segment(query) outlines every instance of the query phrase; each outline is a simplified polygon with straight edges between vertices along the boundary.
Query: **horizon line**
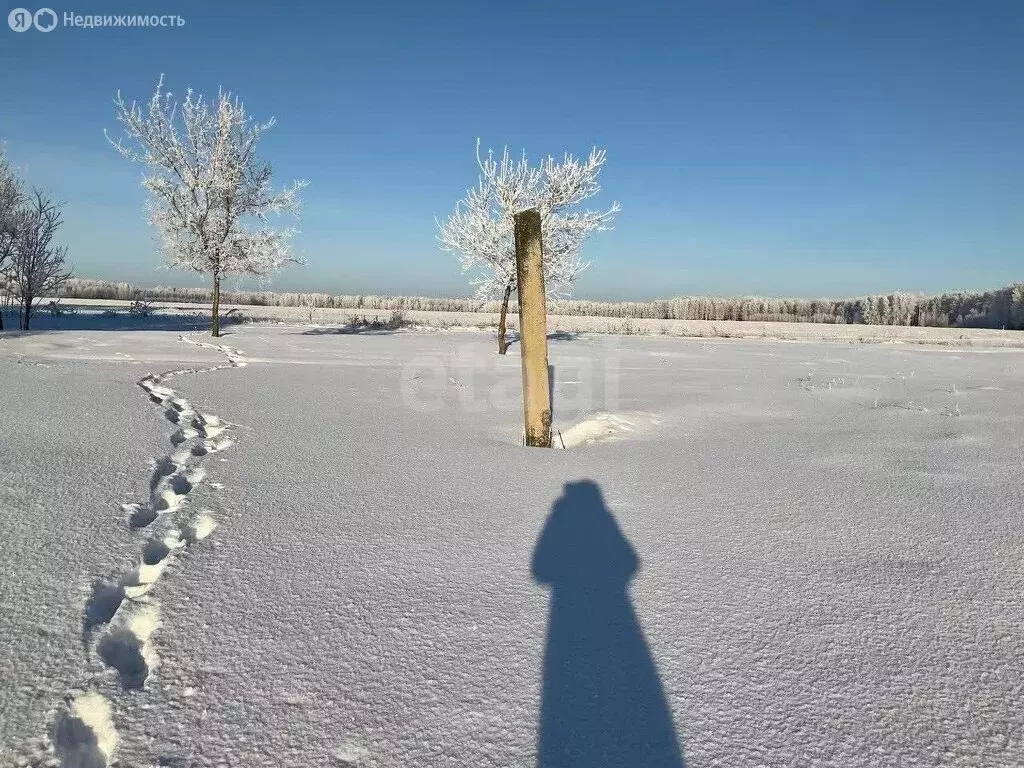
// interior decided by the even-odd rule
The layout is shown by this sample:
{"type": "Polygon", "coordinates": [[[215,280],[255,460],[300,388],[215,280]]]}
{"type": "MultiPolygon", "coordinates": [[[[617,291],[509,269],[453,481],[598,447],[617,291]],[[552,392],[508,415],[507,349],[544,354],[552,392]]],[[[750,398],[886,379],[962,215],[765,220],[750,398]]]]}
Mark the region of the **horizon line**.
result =
{"type": "MultiPolygon", "coordinates": [[[[962,294],[983,294],[1006,290],[1024,284],[1022,279],[994,287],[982,288],[962,288],[933,292],[905,290],[894,290],[843,296],[807,295],[801,296],[791,295],[695,293],[648,299],[621,299],[572,297],[561,299],[548,299],[548,302],[561,301],[596,302],[612,304],[627,303],[646,304],[683,299],[730,299],[787,301],[791,300],[810,301],[854,301],[860,299],[893,296],[908,296],[920,298],[928,298],[962,294]]],[[[501,298],[479,299],[471,295],[451,295],[403,294],[383,292],[336,293],[306,289],[284,290],[269,288],[228,288],[222,285],[222,293],[250,293],[372,297],[391,298],[447,299],[464,301],[501,302],[501,298]]],[[[212,286],[195,286],[167,284],[144,285],[127,280],[120,281],[74,275],[71,279],[111,285],[125,284],[134,289],[145,290],[173,289],[178,290],[212,290],[212,286]]]]}

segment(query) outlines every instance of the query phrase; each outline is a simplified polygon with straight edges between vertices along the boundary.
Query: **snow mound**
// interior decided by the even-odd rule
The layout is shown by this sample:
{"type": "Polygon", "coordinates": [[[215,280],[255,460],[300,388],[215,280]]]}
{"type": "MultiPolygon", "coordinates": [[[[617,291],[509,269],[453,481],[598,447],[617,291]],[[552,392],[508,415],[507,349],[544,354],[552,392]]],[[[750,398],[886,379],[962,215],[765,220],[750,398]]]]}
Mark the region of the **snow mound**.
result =
{"type": "Polygon", "coordinates": [[[602,412],[594,415],[553,436],[553,447],[567,449],[601,441],[616,441],[628,438],[647,428],[660,424],[660,419],[654,414],[640,412],[625,414],[602,412]]]}
{"type": "Polygon", "coordinates": [[[352,742],[346,742],[334,751],[333,756],[335,761],[342,766],[353,767],[360,765],[369,757],[369,750],[362,746],[352,742]]]}
{"type": "Polygon", "coordinates": [[[193,520],[187,525],[185,533],[187,542],[198,542],[208,537],[218,525],[212,514],[206,510],[197,514],[193,520]]]}

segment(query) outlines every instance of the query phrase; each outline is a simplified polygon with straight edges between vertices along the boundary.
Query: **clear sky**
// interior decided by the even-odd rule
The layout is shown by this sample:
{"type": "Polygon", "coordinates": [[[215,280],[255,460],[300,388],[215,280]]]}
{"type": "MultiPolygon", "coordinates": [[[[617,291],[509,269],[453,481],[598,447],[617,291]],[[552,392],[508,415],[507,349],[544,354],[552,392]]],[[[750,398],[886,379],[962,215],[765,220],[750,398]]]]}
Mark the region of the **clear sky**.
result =
{"type": "Polygon", "coordinates": [[[494,2],[229,2],[88,1],[52,9],[83,14],[177,13],[187,21],[181,28],[12,30],[0,26],[0,139],[26,178],[67,202],[65,236],[77,274],[149,284],[199,284],[186,274],[156,271],[161,260],[142,213],[141,168],[115,154],[102,132],[115,129],[114,92],[145,101],[162,72],[174,93],[188,86],[212,96],[221,85],[239,94],[255,117],[279,119],[261,146],[280,183],[308,178],[297,247],[309,265],[284,272],[271,283],[278,290],[465,296],[469,291],[455,257],[438,249],[434,217],[444,218],[476,178],[475,141],[539,156],[604,147],[609,155],[597,204],[622,203],[615,230],[596,234],[584,251],[593,264],[577,285],[578,298],[638,299],[700,293],[811,296],[996,287],[1024,277],[1024,6],[1023,0],[714,0],[494,2]]]}

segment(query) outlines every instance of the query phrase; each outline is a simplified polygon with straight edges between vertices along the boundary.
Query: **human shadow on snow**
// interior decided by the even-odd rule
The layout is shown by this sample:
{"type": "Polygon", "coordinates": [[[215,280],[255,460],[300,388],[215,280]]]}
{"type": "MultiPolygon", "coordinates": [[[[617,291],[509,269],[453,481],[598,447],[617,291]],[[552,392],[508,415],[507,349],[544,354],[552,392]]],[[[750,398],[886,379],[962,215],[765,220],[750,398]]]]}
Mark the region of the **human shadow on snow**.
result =
{"type": "Polygon", "coordinates": [[[641,566],[637,555],[605,505],[599,487],[590,480],[565,484],[563,495],[556,501],[535,546],[531,569],[534,580],[551,588],[550,611],[544,661],[538,744],[537,768],[684,768],[682,753],[659,676],[628,594],[628,585],[641,566]]]}

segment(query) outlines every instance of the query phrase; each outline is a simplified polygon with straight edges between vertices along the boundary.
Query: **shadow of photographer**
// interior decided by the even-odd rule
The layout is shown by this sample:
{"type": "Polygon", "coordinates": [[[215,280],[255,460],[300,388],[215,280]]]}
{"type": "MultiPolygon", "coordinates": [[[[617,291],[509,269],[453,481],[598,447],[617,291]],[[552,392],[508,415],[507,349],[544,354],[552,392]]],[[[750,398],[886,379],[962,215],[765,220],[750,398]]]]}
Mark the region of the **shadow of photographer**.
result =
{"type": "Polygon", "coordinates": [[[604,503],[599,487],[590,480],[566,484],[562,496],[555,502],[534,549],[531,571],[535,580],[552,588],[544,662],[538,745],[537,768],[683,768],[684,762],[669,709],[656,668],[628,594],[628,584],[640,568],[639,559],[604,503]]]}

